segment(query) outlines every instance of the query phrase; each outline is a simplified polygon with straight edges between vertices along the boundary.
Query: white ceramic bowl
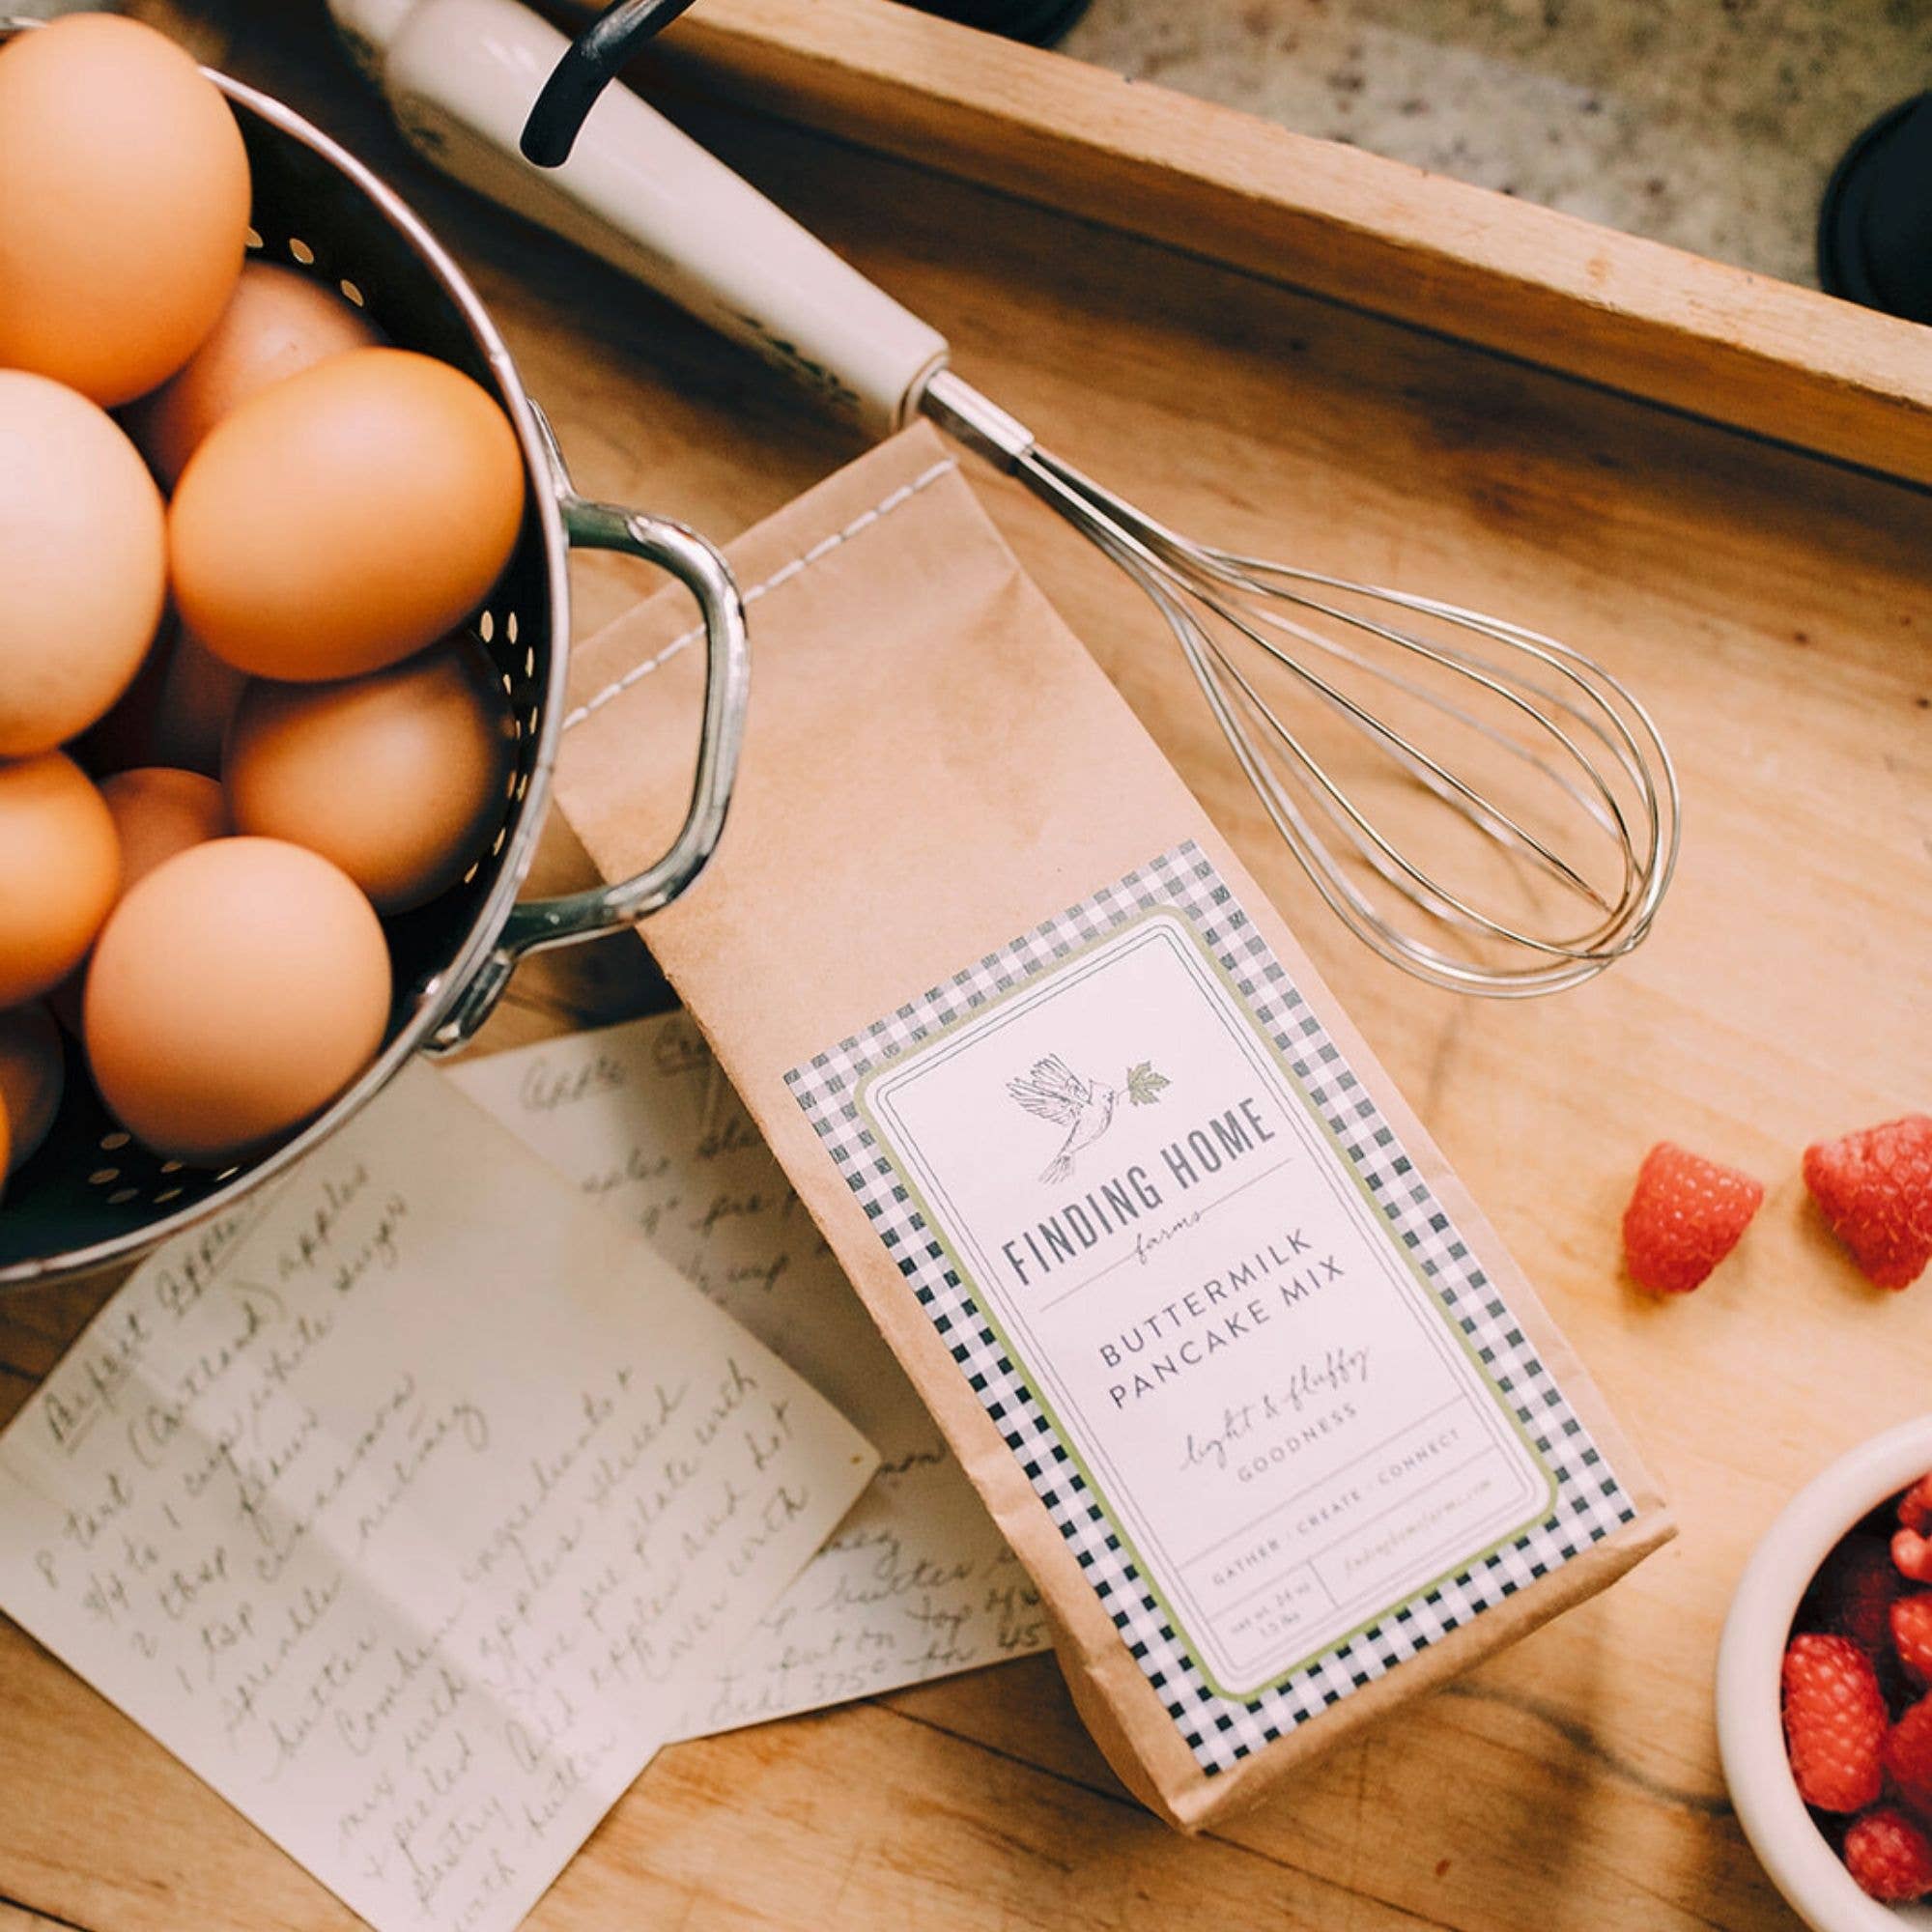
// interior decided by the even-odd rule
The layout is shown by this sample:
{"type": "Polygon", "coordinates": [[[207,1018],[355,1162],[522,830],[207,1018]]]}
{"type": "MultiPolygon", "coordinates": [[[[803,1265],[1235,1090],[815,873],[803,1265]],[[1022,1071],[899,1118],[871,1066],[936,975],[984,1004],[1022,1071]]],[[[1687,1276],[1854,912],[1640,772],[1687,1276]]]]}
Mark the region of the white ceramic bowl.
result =
{"type": "Polygon", "coordinates": [[[1932,1469],[1932,1414],[1889,1430],[1843,1456],[1796,1495],[1762,1538],[1740,1579],[1720,1640],[1716,1680],[1717,1723],[1723,1773],[1746,1835],[1774,1883],[1814,1932],[1932,1932],[1932,1907],[1889,1905],[1870,1899],[1858,1888],[1811,1819],[1791,1776],[1781,1735],[1780,1662],[1800,1600],[1831,1548],[1861,1517],[1932,1469]]]}

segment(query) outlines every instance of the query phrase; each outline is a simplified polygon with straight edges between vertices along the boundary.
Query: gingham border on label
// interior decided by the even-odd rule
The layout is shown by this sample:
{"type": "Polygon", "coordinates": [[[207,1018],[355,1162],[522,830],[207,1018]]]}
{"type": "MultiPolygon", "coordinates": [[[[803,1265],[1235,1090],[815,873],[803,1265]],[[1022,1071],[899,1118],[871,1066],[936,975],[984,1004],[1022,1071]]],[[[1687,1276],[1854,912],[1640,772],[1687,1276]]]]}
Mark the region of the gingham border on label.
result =
{"type": "Polygon", "coordinates": [[[1348,1694],[1635,1518],[1627,1492],[1325,1029],[1204,853],[1190,841],[1132,872],[785,1076],[789,1087],[1049,1513],[1204,1771],[1214,1775],[1348,1694]],[[876,1065],[915,1047],[1140,915],[1163,907],[1186,915],[1338,1142],[1470,1346],[1556,1484],[1557,1505],[1536,1528],[1445,1582],[1415,1596],[1244,1704],[1215,1694],[1130,1561],[1105,1500],[1083,1480],[1019,1365],[1010,1359],[913,1203],[904,1179],[857,1108],[858,1085],[876,1065]]]}

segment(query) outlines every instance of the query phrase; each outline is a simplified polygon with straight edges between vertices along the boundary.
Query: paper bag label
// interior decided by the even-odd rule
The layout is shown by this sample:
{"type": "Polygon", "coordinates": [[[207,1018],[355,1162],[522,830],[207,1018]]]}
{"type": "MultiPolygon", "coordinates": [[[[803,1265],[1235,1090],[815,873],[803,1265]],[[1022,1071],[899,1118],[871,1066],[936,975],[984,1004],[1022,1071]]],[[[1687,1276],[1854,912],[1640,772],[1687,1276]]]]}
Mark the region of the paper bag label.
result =
{"type": "Polygon", "coordinates": [[[1181,847],[791,1077],[914,1287],[1205,1762],[1215,1769],[1272,1732],[1372,1675],[1629,1516],[1627,1501],[1463,1243],[1294,988],[1198,849],[1181,847]]]}
{"type": "Polygon", "coordinates": [[[940,1037],[877,1069],[861,1085],[860,1109],[965,1267],[988,1319],[1024,1370],[1082,1471],[1123,1526],[1131,1553],[1219,1695],[1249,1696],[1331,1642],[1547,1513],[1552,1484],[1442,1309],[1181,915],[1151,911],[940,1037]]]}

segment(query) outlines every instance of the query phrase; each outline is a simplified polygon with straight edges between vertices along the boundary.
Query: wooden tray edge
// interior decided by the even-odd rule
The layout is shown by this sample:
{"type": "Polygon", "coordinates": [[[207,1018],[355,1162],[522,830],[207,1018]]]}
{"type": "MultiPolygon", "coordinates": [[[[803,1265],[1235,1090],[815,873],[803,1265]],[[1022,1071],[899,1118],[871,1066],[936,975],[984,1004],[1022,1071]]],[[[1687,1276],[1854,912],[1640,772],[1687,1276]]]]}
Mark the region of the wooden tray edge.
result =
{"type": "Polygon", "coordinates": [[[1932,339],[1920,326],[1359,151],[877,0],[710,0],[675,27],[651,58],[676,84],[1281,282],[1690,413],[1916,483],[1932,482],[1932,339]]]}

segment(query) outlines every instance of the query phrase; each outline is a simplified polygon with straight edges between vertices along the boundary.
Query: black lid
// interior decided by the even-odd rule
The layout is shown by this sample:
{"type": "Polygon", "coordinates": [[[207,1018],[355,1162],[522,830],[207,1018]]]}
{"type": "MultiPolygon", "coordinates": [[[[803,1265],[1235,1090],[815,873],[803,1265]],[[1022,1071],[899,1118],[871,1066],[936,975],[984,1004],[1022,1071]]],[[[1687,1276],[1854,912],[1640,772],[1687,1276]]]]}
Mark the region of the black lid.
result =
{"type": "Polygon", "coordinates": [[[1932,322],[1932,92],[1899,102],[1865,129],[1838,162],[1821,203],[1818,237],[1819,278],[1825,290],[1876,309],[1919,322],[1932,322]]]}

